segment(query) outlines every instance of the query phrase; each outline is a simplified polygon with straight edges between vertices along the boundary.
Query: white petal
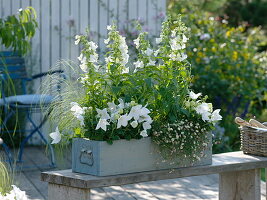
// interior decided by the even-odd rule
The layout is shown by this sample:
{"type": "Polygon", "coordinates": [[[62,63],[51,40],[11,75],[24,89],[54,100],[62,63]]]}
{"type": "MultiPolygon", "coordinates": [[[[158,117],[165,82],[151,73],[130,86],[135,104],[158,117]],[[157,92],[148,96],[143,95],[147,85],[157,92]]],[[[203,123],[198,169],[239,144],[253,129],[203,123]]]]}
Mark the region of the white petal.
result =
{"type": "Polygon", "coordinates": [[[143,137],[148,137],[147,132],[148,131],[144,130],[142,131],[141,131],[140,135],[143,137]]]}
{"type": "Polygon", "coordinates": [[[130,123],[133,128],[136,128],[138,126],[138,122],[136,121],[134,121],[130,123]]]}
{"type": "Polygon", "coordinates": [[[190,91],[189,96],[190,98],[194,100],[198,98],[200,95],[201,97],[201,93],[197,93],[196,95],[193,91],[190,91]]]}
{"type": "Polygon", "coordinates": [[[144,122],[143,125],[144,130],[152,129],[151,128],[151,124],[148,122],[144,122]]]}
{"type": "Polygon", "coordinates": [[[96,130],[98,130],[100,128],[104,130],[105,132],[107,129],[107,127],[105,126],[109,125],[109,124],[106,119],[100,119],[97,125],[96,130]]]}
{"type": "Polygon", "coordinates": [[[49,136],[52,138],[53,142],[52,140],[51,144],[55,144],[59,143],[61,139],[61,135],[58,128],[57,126],[55,132],[50,133],[49,136]]]}

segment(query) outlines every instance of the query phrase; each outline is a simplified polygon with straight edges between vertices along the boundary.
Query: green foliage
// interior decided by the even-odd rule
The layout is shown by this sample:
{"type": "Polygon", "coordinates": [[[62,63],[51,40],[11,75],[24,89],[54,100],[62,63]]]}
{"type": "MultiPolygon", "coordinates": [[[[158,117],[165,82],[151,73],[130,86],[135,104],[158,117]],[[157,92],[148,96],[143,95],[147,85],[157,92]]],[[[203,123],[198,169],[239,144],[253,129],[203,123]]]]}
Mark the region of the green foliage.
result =
{"type": "Polygon", "coordinates": [[[10,15],[5,19],[0,19],[0,42],[7,48],[11,47],[14,51],[18,51],[25,55],[30,48],[30,39],[34,36],[36,28],[38,27],[36,19],[36,13],[33,7],[27,7],[27,8],[23,10],[19,10],[18,16],[14,15],[10,15]]]}
{"type": "Polygon", "coordinates": [[[224,7],[224,12],[228,17],[229,15],[229,23],[232,25],[237,26],[244,22],[246,22],[251,26],[261,26],[266,27],[267,23],[266,19],[267,17],[267,1],[265,0],[249,0],[251,1],[245,0],[229,0],[224,7]]]}
{"type": "Polygon", "coordinates": [[[151,136],[164,152],[179,152],[192,159],[199,159],[199,155],[207,147],[207,133],[212,130],[216,121],[221,120],[218,110],[213,111],[212,105],[205,102],[208,97],[190,92],[191,76],[191,69],[185,52],[188,30],[180,16],[175,20],[168,18],[162,25],[162,30],[159,38],[155,38],[157,44],[153,48],[148,39],[148,33],[142,31],[134,41],[137,53],[135,62],[128,63],[129,56],[125,38],[120,35],[115,25],[108,26],[108,37],[104,42],[108,48],[105,58],[105,62],[98,61],[97,46],[94,42],[88,40],[88,35],[76,36],[75,44],[83,44],[81,54],[78,58],[81,62],[80,67],[84,73],[78,78],[82,95],[74,96],[66,101],[65,94],[74,93],[73,88],[69,88],[61,93],[63,101],[53,105],[51,114],[52,118],[60,127],[50,135],[54,143],[58,143],[62,138],[68,140],[74,137],[80,137],[104,141],[111,143],[115,140],[124,139],[139,139],[143,137],[151,136]],[[185,121],[183,129],[178,126],[181,119],[185,121]]]}
{"type": "MultiPolygon", "coordinates": [[[[258,99],[262,98],[266,89],[266,65],[264,65],[264,55],[258,54],[258,46],[261,41],[262,35],[262,31],[258,28],[254,28],[247,31],[245,27],[241,26],[234,28],[229,26],[226,20],[221,20],[210,14],[195,7],[180,8],[175,5],[169,7],[169,12],[175,17],[177,12],[181,11],[189,14],[184,16],[186,23],[190,24],[191,34],[187,52],[189,60],[192,65],[193,82],[192,86],[194,90],[207,94],[215,106],[222,108],[222,113],[225,119],[219,124],[225,128],[225,136],[230,139],[223,145],[216,145],[217,151],[227,151],[232,149],[237,150],[240,144],[239,132],[237,128],[233,123],[233,119],[235,115],[240,116],[245,110],[246,104],[250,103],[250,109],[252,109],[253,102],[258,99]]],[[[259,108],[257,113],[254,112],[253,115],[259,114],[259,108]]]]}
{"type": "Polygon", "coordinates": [[[2,193],[2,195],[4,195],[9,192],[12,188],[11,187],[13,180],[9,173],[8,169],[5,164],[6,163],[4,163],[0,161],[0,198],[2,193]]]}

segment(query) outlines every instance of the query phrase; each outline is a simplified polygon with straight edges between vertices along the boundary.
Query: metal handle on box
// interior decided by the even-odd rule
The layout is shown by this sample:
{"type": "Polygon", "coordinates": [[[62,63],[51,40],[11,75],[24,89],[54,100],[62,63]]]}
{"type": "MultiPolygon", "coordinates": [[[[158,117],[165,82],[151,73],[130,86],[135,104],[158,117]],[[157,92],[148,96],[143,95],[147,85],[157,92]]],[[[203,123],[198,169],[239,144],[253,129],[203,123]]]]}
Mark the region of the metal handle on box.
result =
{"type": "Polygon", "coordinates": [[[94,163],[93,154],[92,150],[82,149],[81,148],[80,157],[80,163],[85,164],[89,166],[93,166],[94,163]]]}

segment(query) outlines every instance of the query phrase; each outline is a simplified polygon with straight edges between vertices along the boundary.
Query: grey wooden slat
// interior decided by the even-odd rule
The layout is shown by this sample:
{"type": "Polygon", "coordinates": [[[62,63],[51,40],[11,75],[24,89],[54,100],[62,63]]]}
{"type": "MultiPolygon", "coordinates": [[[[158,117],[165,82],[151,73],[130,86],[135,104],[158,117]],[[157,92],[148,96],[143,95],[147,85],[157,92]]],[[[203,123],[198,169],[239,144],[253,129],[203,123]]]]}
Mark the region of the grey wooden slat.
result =
{"type": "Polygon", "coordinates": [[[162,170],[145,172],[119,175],[103,177],[99,177],[88,175],[83,175],[76,173],[72,173],[71,170],[67,170],[51,172],[44,172],[41,177],[43,181],[59,184],[67,185],[76,187],[87,188],[103,187],[108,186],[120,185],[143,182],[177,178],[209,174],[213,174],[232,171],[247,170],[257,168],[263,168],[267,166],[267,158],[255,156],[245,155],[241,152],[231,152],[233,153],[228,153],[213,155],[213,165],[184,168],[175,169],[171,170],[162,170]]]}
{"type": "Polygon", "coordinates": [[[130,185],[125,185],[121,187],[126,191],[132,196],[136,199],[141,200],[156,200],[160,199],[158,198],[147,190],[138,184],[128,184],[130,185]]]}
{"type": "Polygon", "coordinates": [[[34,185],[36,191],[37,191],[41,194],[43,198],[47,198],[47,192],[48,184],[45,182],[40,181],[40,177],[41,171],[37,170],[33,171],[24,171],[23,174],[29,179],[32,184],[33,185],[34,185]]]}
{"type": "MultiPolygon", "coordinates": [[[[38,170],[42,171],[46,169],[49,169],[50,160],[47,156],[45,152],[46,151],[44,147],[38,147],[40,148],[33,147],[29,147],[25,149],[24,155],[23,159],[27,161],[27,162],[31,162],[31,166],[35,167],[35,169],[40,169],[38,170]]],[[[48,153],[50,153],[49,150],[48,153]]]]}
{"type": "MultiPolygon", "coordinates": [[[[205,199],[213,200],[218,199],[218,175],[209,175],[207,176],[201,176],[182,178],[170,180],[155,181],[151,182],[123,186],[123,189],[127,192],[131,193],[132,189],[130,188],[140,188],[140,193],[137,192],[135,197],[136,197],[145,190],[155,196],[156,198],[163,199],[166,197],[169,199],[179,199],[176,193],[181,192],[180,196],[182,200],[187,200],[191,199],[192,195],[191,196],[192,191],[198,192],[197,188],[202,182],[201,190],[203,194],[210,197],[205,199]],[[178,187],[170,187],[174,184],[178,185],[178,187]],[[184,195],[181,197],[182,194],[186,194],[184,193],[187,192],[187,196],[184,195]],[[188,188],[186,192],[184,188],[188,188]],[[131,189],[127,191],[127,188],[131,189]],[[168,192],[168,187],[170,192],[168,192]]],[[[29,182],[29,179],[23,174],[19,177],[19,173],[15,180],[23,183],[19,185],[22,190],[26,190],[27,194],[30,194],[30,200],[36,199],[41,200],[44,198],[38,197],[38,192],[31,182],[29,182]]],[[[91,198],[94,200],[114,200],[114,198],[108,196],[106,192],[101,188],[97,188],[92,190],[91,191],[91,198]]],[[[38,161],[40,154],[34,156],[35,152],[38,151],[38,148],[29,148],[29,150],[32,154],[34,159],[38,161]]],[[[261,196],[263,200],[266,196],[265,191],[265,183],[261,181],[261,196]]],[[[47,194],[47,189],[44,187],[43,192],[47,194]]],[[[28,148],[26,148],[26,153],[28,150],[28,148]]],[[[41,178],[38,175],[37,178],[41,178]]],[[[0,154],[3,153],[1,150],[0,154]]]]}
{"type": "Polygon", "coordinates": [[[107,193],[102,189],[104,188],[94,188],[96,189],[92,189],[91,192],[91,200],[115,200],[115,199],[107,195],[107,193]]]}
{"type": "Polygon", "coordinates": [[[116,200],[125,200],[123,199],[132,200],[136,199],[134,198],[121,187],[119,186],[112,186],[110,187],[104,187],[103,189],[106,193],[109,196],[115,199],[116,200]]]}
{"type": "Polygon", "coordinates": [[[38,190],[36,190],[35,186],[30,182],[28,178],[24,173],[19,173],[21,174],[17,174],[15,180],[16,180],[15,183],[22,191],[25,191],[29,198],[29,200],[44,200],[44,198],[38,190]]]}
{"type": "Polygon", "coordinates": [[[160,191],[164,191],[164,195],[168,194],[170,196],[177,196],[176,192],[179,192],[175,190],[179,188],[180,193],[186,194],[186,193],[190,194],[195,197],[193,198],[208,199],[217,198],[217,192],[218,182],[215,184],[211,185],[212,182],[205,176],[196,176],[192,177],[180,178],[176,179],[164,180],[142,183],[138,184],[143,188],[144,188],[150,191],[157,197],[159,192],[160,194],[160,191]]]}
{"type": "Polygon", "coordinates": [[[38,148],[34,147],[29,147],[25,149],[24,153],[24,157],[22,158],[25,160],[23,161],[28,163],[29,168],[28,170],[24,170],[23,173],[28,179],[39,193],[41,194],[43,198],[46,198],[47,196],[47,183],[40,181],[40,176],[42,168],[40,166],[41,163],[49,161],[48,160],[48,159],[44,153],[40,151],[39,150],[38,148]]]}
{"type": "MultiPolygon", "coordinates": [[[[149,182],[139,184],[141,188],[144,188],[157,198],[161,200],[166,199],[204,199],[199,196],[200,195],[195,194],[188,190],[188,187],[185,186],[178,181],[174,181],[177,179],[173,180],[164,180],[149,182]]],[[[194,182],[190,183],[192,184],[191,187],[194,187],[194,182]]]]}

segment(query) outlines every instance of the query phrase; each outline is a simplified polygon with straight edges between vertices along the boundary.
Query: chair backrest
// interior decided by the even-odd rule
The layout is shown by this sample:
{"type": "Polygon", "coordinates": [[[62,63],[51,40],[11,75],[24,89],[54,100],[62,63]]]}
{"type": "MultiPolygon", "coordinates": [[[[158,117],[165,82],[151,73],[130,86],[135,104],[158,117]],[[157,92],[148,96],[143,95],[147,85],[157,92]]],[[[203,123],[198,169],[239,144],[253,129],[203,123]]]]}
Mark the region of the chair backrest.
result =
{"type": "Polygon", "coordinates": [[[6,93],[8,92],[5,92],[6,88],[9,88],[9,86],[5,87],[5,85],[12,85],[14,84],[13,80],[19,80],[19,82],[15,81],[17,82],[14,89],[13,89],[11,93],[20,94],[26,94],[26,84],[27,76],[24,58],[18,52],[12,51],[3,51],[1,52],[0,53],[0,71],[1,91],[2,95],[0,96],[7,96],[11,95],[6,93]]]}
{"type": "Polygon", "coordinates": [[[10,79],[14,80],[15,79],[23,79],[27,78],[27,75],[25,66],[25,62],[21,55],[17,52],[11,51],[3,51],[1,52],[0,53],[0,73],[1,77],[5,79],[5,80],[10,79]]]}

